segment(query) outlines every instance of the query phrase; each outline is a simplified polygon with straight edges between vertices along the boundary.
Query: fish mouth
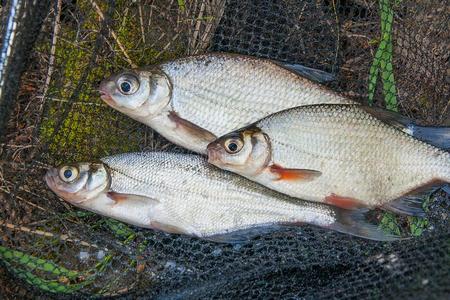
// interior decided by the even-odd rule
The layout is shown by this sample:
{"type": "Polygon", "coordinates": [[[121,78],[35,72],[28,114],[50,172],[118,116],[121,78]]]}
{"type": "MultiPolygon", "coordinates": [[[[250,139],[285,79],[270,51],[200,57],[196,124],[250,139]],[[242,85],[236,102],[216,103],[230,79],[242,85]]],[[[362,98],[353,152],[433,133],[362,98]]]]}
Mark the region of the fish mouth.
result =
{"type": "Polygon", "coordinates": [[[207,147],[208,163],[212,164],[216,164],[221,161],[220,156],[220,146],[215,143],[210,143],[207,147]]]}
{"type": "Polygon", "coordinates": [[[115,103],[111,96],[110,89],[110,82],[108,81],[102,81],[98,89],[98,91],[100,94],[100,98],[105,102],[110,105],[112,105],[115,103]]]}
{"type": "Polygon", "coordinates": [[[112,100],[111,96],[107,93],[103,91],[99,90],[100,94],[100,98],[104,101],[108,103],[108,104],[112,102],[112,100]]]}
{"type": "Polygon", "coordinates": [[[56,168],[52,168],[47,171],[48,172],[44,175],[44,179],[48,187],[53,191],[55,191],[56,184],[55,180],[55,176],[59,175],[57,174],[58,172],[56,168]]]}

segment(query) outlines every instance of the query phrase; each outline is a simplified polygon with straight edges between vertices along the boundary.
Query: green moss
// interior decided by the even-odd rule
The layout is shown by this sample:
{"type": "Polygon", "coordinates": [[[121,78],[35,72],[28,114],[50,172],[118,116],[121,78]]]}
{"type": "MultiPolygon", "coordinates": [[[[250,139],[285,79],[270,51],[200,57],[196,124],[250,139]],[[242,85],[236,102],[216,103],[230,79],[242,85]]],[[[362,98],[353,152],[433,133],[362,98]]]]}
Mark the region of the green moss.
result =
{"type": "Polygon", "coordinates": [[[387,233],[390,234],[400,235],[401,233],[401,229],[399,225],[397,220],[396,215],[390,212],[384,212],[381,220],[380,223],[381,228],[387,233]]]}
{"type": "Polygon", "coordinates": [[[408,217],[408,221],[410,230],[410,233],[414,236],[420,236],[427,227],[428,227],[429,223],[427,219],[426,218],[412,217],[408,217]]]}

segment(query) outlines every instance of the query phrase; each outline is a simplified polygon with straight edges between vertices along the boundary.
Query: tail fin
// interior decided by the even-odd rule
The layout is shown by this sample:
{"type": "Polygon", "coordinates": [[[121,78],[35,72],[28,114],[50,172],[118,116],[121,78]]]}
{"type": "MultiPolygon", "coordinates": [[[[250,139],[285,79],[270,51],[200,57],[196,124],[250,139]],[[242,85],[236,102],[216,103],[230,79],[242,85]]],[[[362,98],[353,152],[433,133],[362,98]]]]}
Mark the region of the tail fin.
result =
{"type": "MultiPolygon", "coordinates": [[[[389,203],[384,204],[381,208],[392,212],[398,214],[413,216],[423,217],[427,216],[423,208],[423,205],[425,194],[418,194],[420,195],[415,195],[402,197],[393,201],[389,203]]],[[[428,195],[432,193],[432,190],[428,195]]]]}
{"type": "Polygon", "coordinates": [[[415,125],[411,125],[410,128],[414,137],[442,149],[449,150],[450,148],[450,127],[428,127],[415,125]]]}
{"type": "Polygon", "coordinates": [[[335,207],[336,216],[336,220],[334,224],[327,226],[333,230],[367,239],[379,241],[393,241],[401,239],[406,239],[407,237],[398,236],[385,232],[377,225],[370,223],[367,219],[366,214],[368,211],[368,209],[364,208],[356,210],[348,210],[335,207]]]}
{"type": "Polygon", "coordinates": [[[399,214],[412,216],[425,217],[426,215],[424,208],[424,201],[428,198],[439,189],[443,189],[445,192],[449,189],[447,184],[440,180],[432,181],[432,182],[425,186],[417,189],[408,194],[383,205],[380,208],[399,214]]]}

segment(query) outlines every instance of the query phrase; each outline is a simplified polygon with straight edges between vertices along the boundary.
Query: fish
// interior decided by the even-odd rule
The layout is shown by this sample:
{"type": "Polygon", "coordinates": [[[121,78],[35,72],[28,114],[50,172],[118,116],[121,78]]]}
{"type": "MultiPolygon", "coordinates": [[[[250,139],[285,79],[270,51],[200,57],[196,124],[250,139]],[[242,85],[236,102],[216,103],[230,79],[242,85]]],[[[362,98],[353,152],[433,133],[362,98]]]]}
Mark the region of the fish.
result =
{"type": "Polygon", "coordinates": [[[423,216],[421,192],[425,193],[445,183],[450,183],[450,153],[414,138],[384,120],[377,118],[379,111],[371,107],[348,104],[320,104],[293,108],[273,114],[239,130],[226,134],[208,145],[208,161],[219,168],[236,173],[279,192],[305,200],[329,204],[348,209],[380,207],[401,214],[423,216]]]}
{"type": "MultiPolygon", "coordinates": [[[[299,65],[287,64],[272,60],[234,54],[220,53],[211,53],[182,58],[160,64],[133,70],[122,71],[103,80],[99,87],[100,97],[108,105],[120,112],[154,129],[169,141],[194,152],[206,155],[206,146],[220,136],[248,125],[275,112],[302,105],[326,103],[356,103],[353,101],[316,82],[328,82],[334,78],[331,74],[299,65]]],[[[399,127],[406,132],[428,141],[444,143],[448,141],[443,135],[450,136],[450,128],[417,126],[413,121],[405,117],[400,118],[394,113],[385,112],[388,118],[396,120],[399,127]]]]}
{"type": "Polygon", "coordinates": [[[209,164],[203,155],[162,152],[140,152],[119,154],[103,158],[96,162],[84,162],[64,165],[50,168],[45,175],[45,180],[49,188],[57,195],[72,205],[137,226],[177,234],[182,234],[212,241],[231,243],[243,242],[266,230],[272,230],[284,225],[294,225],[309,224],[368,239],[388,241],[404,238],[386,233],[365,218],[366,210],[347,210],[330,206],[325,204],[302,201],[273,191],[240,176],[219,169],[209,164]]]}

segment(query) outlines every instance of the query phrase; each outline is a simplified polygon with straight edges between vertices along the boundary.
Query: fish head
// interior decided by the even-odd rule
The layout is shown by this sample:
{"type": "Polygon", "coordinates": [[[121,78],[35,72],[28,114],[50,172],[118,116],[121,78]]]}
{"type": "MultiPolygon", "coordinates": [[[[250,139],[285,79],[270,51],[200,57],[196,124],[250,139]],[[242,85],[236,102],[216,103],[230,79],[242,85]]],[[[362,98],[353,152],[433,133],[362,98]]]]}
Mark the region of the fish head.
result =
{"type": "Polygon", "coordinates": [[[249,127],[223,136],[212,142],[207,146],[208,162],[222,169],[227,170],[245,176],[253,176],[258,174],[266,168],[271,159],[271,150],[269,137],[256,127],[249,127]]]}
{"type": "Polygon", "coordinates": [[[54,168],[50,168],[47,172],[44,178],[49,188],[56,194],[65,200],[75,205],[81,205],[85,202],[95,198],[101,193],[107,191],[110,185],[110,178],[109,173],[105,166],[101,163],[78,163],[76,164],[64,165],[54,168]]]}
{"type": "Polygon", "coordinates": [[[165,107],[168,107],[172,94],[172,86],[170,81],[164,72],[156,68],[149,71],[143,70],[126,71],[115,74],[102,81],[99,88],[101,95],[101,99],[107,104],[113,108],[131,117],[140,121],[144,119],[153,117],[163,112],[165,107]]]}

